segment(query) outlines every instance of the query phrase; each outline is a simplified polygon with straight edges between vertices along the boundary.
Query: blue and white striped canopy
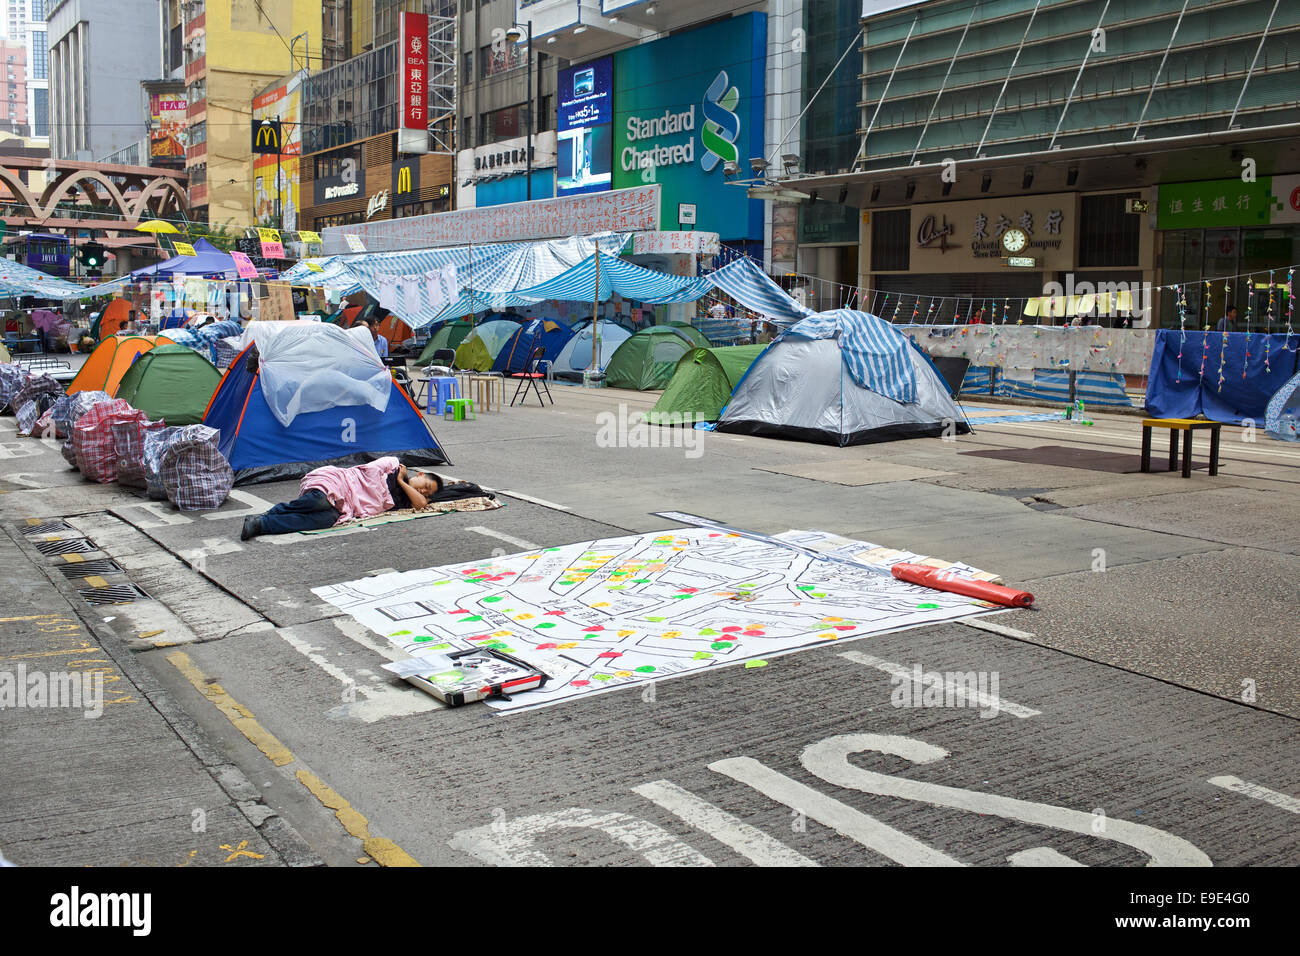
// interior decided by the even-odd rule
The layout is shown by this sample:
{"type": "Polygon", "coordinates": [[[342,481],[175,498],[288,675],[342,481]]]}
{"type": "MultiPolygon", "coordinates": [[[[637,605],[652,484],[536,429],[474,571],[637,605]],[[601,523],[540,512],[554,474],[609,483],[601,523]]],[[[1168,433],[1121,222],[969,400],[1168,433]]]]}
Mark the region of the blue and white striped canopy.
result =
{"type": "Polygon", "coordinates": [[[902,403],[912,404],[916,402],[916,387],[915,372],[910,353],[912,346],[910,340],[889,323],[869,313],[845,309],[811,314],[778,337],[795,336],[816,339],[838,337],[844,363],[854,381],[864,387],[902,403]]]}
{"type": "Polygon", "coordinates": [[[705,276],[711,284],[752,311],[777,322],[797,322],[814,314],[791,297],[752,260],[747,258],[740,258],[705,276]]]}
{"type": "Polygon", "coordinates": [[[30,296],[60,299],[79,297],[83,291],[83,287],[32,268],[13,260],[0,258],[0,296],[30,296]]]}

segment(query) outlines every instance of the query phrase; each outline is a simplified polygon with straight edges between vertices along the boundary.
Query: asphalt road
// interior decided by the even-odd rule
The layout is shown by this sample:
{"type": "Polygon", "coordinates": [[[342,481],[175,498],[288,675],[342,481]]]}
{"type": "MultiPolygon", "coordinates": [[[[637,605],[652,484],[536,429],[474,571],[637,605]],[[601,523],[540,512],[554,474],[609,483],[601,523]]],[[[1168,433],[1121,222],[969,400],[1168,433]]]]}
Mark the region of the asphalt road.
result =
{"type": "Polygon", "coordinates": [[[619,403],[644,410],[653,395],[559,388],[556,406],[480,415],[478,422],[434,424],[454,463],[443,471],[498,489],[509,505],[498,512],[448,515],[339,535],[237,540],[242,517],[297,493],[295,482],[244,487],[216,513],[192,516],[110,486],[86,486],[48,444],[12,436],[12,419],[0,419],[0,521],[63,517],[123,570],[106,581],[137,584],[149,597],[79,613],[104,619],[163,690],[322,859],[331,864],[843,864],[1090,865],[1294,863],[1300,844],[1299,670],[1294,621],[1300,555],[1295,540],[1300,449],[1226,436],[1221,476],[1125,473],[1112,457],[1137,454],[1135,420],[1101,415],[1091,430],[1042,421],[988,425],[955,441],[926,440],[844,449],[704,433],[672,436],[678,447],[634,447],[636,432],[616,429],[619,403]],[[449,710],[380,669],[392,654],[383,641],[310,594],[318,585],[665,526],[663,510],[691,512],[764,533],[810,527],[984,567],[1038,594],[1038,608],[837,643],[772,659],[764,669],[727,668],[502,717],[478,706],[449,710]],[[997,674],[997,701],[900,699],[915,664],[924,671],[997,674]],[[1095,468],[1062,464],[1061,447],[1087,454],[1095,468]]]}

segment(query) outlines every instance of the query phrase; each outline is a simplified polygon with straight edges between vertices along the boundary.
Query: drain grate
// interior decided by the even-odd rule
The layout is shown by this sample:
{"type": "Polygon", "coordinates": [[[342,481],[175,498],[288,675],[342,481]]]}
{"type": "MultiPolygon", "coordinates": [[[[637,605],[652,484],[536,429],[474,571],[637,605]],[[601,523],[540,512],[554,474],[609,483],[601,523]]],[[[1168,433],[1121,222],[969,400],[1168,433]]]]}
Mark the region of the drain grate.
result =
{"type": "Polygon", "coordinates": [[[34,536],[46,534],[54,534],[67,532],[71,532],[75,533],[75,529],[66,523],[61,521],[55,521],[34,525],[30,525],[22,527],[22,533],[26,536],[34,536]]]}
{"type": "Polygon", "coordinates": [[[61,540],[39,541],[35,542],[36,548],[44,555],[56,555],[68,553],[91,553],[99,550],[93,542],[86,538],[71,538],[61,540]]]}
{"type": "Polygon", "coordinates": [[[58,565],[58,569],[68,578],[74,578],[108,574],[121,573],[125,570],[110,559],[94,559],[87,561],[58,565]]]}
{"type": "Polygon", "coordinates": [[[151,598],[146,592],[134,584],[122,584],[95,588],[78,589],[80,596],[93,606],[131,603],[137,600],[151,598]]]}

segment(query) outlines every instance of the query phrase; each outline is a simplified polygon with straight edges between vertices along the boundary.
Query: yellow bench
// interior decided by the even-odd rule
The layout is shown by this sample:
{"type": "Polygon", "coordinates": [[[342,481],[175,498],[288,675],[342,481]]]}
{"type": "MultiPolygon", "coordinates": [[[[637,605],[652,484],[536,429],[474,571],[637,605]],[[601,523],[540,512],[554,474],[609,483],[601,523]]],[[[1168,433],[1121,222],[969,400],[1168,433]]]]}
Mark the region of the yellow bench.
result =
{"type": "Polygon", "coordinates": [[[1182,450],[1181,477],[1190,479],[1193,432],[1205,429],[1211,430],[1209,461],[1209,476],[1218,475],[1220,436],[1222,424],[1218,422],[1187,419],[1143,418],[1142,425],[1141,472],[1150,472],[1152,433],[1153,428],[1164,428],[1170,431],[1169,460],[1169,470],[1174,470],[1178,465],[1180,434],[1186,432],[1182,450]]]}

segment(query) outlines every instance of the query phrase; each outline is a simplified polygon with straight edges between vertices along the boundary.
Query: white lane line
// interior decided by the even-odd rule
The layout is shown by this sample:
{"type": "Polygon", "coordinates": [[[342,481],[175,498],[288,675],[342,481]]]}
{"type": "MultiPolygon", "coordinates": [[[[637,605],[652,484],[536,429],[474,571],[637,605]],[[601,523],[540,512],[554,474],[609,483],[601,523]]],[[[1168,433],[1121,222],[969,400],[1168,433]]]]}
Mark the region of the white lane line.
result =
{"type": "Polygon", "coordinates": [[[711,836],[757,865],[781,867],[789,866],[814,867],[819,865],[759,830],[741,821],[725,811],[666,780],[657,780],[632,788],[634,792],[674,814],[688,824],[711,836]]]}
{"type": "Polygon", "coordinates": [[[1020,867],[1081,867],[1085,865],[1068,857],[1049,847],[1037,847],[1014,853],[1007,857],[1008,862],[1013,866],[1020,867]]]}
{"type": "Polygon", "coordinates": [[[882,822],[798,782],[748,757],[727,758],[708,765],[709,769],[745,784],[777,802],[799,812],[897,863],[908,866],[964,866],[961,862],[882,822]]]}
{"type": "Polygon", "coordinates": [[[484,527],[475,526],[466,528],[467,531],[474,532],[497,539],[525,550],[534,550],[540,546],[532,542],[484,527]]]}
{"type": "Polygon", "coordinates": [[[564,511],[571,511],[569,507],[545,500],[517,492],[505,490],[498,491],[498,493],[546,507],[564,511]]]}
{"type": "Polygon", "coordinates": [[[1300,814],[1300,799],[1256,784],[1244,781],[1232,775],[1225,775],[1211,778],[1207,781],[1212,785],[1262,801],[1296,814],[1300,814]]]}
{"type": "MultiPolygon", "coordinates": [[[[976,689],[967,683],[955,680],[950,675],[934,673],[935,677],[942,677],[945,700],[950,699],[959,706],[971,706],[967,701],[972,698],[982,711],[1005,712],[1022,719],[1040,715],[1041,712],[976,689]]],[[[930,675],[918,665],[910,667],[887,661],[855,651],[847,651],[838,655],[843,658],[876,669],[905,680],[910,680],[920,688],[925,686],[924,678],[930,675]]]]}
{"type": "Polygon", "coordinates": [[[961,620],[958,622],[970,627],[987,631],[991,633],[1022,639],[1032,639],[1036,636],[1032,633],[974,618],[961,620]]]}

